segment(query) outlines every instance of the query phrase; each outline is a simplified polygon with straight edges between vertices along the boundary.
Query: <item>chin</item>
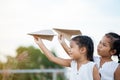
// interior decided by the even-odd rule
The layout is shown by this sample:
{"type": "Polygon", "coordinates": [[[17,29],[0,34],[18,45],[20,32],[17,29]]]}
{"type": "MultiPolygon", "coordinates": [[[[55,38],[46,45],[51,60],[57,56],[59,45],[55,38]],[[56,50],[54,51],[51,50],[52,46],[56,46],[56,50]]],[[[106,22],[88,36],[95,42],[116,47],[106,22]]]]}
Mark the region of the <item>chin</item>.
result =
{"type": "Polygon", "coordinates": [[[72,55],[68,55],[72,58],[70,59],[74,59],[72,55]]]}

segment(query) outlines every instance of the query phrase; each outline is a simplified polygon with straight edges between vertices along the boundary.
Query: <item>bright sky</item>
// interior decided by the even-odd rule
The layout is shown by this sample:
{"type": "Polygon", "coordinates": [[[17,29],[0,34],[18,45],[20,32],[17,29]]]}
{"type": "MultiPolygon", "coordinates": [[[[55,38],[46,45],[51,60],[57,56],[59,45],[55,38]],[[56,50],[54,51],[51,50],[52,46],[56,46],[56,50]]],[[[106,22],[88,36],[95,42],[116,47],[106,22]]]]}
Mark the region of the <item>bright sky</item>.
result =
{"type": "MultiPolygon", "coordinates": [[[[43,30],[44,29],[61,28],[76,29],[81,30],[82,33],[86,35],[88,35],[92,37],[95,43],[95,47],[97,45],[99,41],[105,33],[112,31],[117,33],[120,34],[120,0],[72,0],[0,0],[0,60],[3,60],[1,61],[5,62],[7,61],[5,57],[6,55],[10,55],[15,56],[15,49],[20,46],[27,46],[32,45],[37,47],[32,37],[27,35],[27,33],[35,31],[43,30]]],[[[58,56],[64,57],[68,56],[63,53],[65,52],[58,47],[62,47],[58,44],[57,37],[54,37],[54,40],[51,42],[46,41],[46,43],[53,46],[47,46],[50,48],[56,48],[54,49],[58,52],[58,56]]]]}

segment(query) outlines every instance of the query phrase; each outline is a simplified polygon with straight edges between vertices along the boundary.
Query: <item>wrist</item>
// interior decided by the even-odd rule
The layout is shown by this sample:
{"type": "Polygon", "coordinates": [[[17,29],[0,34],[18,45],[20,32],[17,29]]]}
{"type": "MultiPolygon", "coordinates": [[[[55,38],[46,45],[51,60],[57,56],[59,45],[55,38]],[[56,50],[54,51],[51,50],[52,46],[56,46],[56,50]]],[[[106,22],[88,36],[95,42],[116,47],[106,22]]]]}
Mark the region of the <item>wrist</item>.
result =
{"type": "Polygon", "coordinates": [[[59,42],[61,43],[61,44],[66,42],[63,40],[59,42]]]}

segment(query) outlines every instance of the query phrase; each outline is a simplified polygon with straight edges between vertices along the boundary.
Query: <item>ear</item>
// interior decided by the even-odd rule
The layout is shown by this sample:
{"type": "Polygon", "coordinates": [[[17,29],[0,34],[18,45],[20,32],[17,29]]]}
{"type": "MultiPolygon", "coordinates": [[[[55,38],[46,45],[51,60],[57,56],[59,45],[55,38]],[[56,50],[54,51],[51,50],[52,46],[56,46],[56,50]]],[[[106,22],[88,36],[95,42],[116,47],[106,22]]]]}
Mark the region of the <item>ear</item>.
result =
{"type": "Polygon", "coordinates": [[[81,53],[86,53],[87,51],[86,47],[81,47],[80,50],[81,53]]]}
{"type": "Polygon", "coordinates": [[[116,51],[115,49],[113,50],[111,50],[110,54],[113,55],[117,52],[116,51]]]}

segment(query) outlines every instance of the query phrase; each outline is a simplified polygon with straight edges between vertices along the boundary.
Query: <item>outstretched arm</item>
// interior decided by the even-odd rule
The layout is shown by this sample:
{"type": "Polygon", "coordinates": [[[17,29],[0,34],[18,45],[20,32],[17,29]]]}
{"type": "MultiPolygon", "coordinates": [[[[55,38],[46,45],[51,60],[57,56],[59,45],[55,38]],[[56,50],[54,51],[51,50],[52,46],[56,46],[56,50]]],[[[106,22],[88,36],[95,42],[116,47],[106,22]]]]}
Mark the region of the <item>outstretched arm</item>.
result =
{"type": "Polygon", "coordinates": [[[34,36],[35,41],[36,43],[41,49],[44,53],[47,58],[51,61],[57,64],[68,67],[70,66],[71,59],[64,59],[56,57],[48,50],[42,41],[40,37],[34,36]]]}
{"type": "Polygon", "coordinates": [[[70,48],[66,43],[63,35],[61,34],[59,34],[58,37],[59,42],[68,55],[69,55],[70,49],[70,48]]]}

